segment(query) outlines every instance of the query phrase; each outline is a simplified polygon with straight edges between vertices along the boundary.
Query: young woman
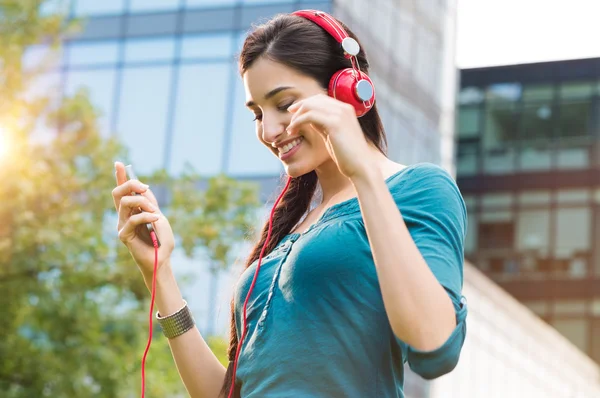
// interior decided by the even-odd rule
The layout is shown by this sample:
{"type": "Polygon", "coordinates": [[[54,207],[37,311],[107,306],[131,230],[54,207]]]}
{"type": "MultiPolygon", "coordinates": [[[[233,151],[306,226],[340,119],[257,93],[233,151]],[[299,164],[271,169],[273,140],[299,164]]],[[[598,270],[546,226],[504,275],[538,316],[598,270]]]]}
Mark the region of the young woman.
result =
{"type": "Polygon", "coordinates": [[[326,14],[311,11],[278,16],[248,34],[238,62],[246,90],[247,106],[255,116],[257,139],[283,162],[289,181],[272,215],[272,228],[266,222],[260,240],[251,252],[234,293],[228,370],[222,367],[194,326],[173,274],[169,258],[174,246],[172,231],[148,187],[135,180],[126,181],[123,164],[116,163],[117,186],[112,193],[119,213],[119,236],[131,252],[149,287],[153,276],[154,249],[143,242],[136,230],[143,223],[154,222],[161,241],[156,286],[156,305],[180,375],[191,397],[403,397],[404,363],[428,380],[450,372],[456,365],[466,335],[466,310],[461,294],[463,278],[463,247],[467,218],[462,196],[451,176],[438,166],[427,164],[403,166],[385,157],[385,135],[374,101],[374,91],[367,76],[368,64],[365,53],[347,27],[326,14]],[[180,326],[166,322],[177,317],[180,326]],[[338,79],[336,72],[349,69],[338,79]],[[135,214],[137,207],[145,211],[135,214]]]}

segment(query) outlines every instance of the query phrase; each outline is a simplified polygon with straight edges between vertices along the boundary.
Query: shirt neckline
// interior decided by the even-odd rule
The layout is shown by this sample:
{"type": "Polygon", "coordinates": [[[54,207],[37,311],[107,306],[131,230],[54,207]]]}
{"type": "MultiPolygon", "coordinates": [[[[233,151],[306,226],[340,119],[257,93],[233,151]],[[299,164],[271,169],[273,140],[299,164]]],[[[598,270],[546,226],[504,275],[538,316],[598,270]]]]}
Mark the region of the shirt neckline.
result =
{"type": "MultiPolygon", "coordinates": [[[[290,239],[294,241],[310,232],[319,225],[331,219],[345,214],[349,214],[354,212],[360,210],[359,205],[358,198],[355,196],[339,203],[330,206],[321,216],[317,221],[312,224],[302,233],[291,233],[285,236],[281,243],[290,239]]],[[[389,186],[392,181],[414,166],[409,164],[385,179],[385,183],[389,186]]]]}

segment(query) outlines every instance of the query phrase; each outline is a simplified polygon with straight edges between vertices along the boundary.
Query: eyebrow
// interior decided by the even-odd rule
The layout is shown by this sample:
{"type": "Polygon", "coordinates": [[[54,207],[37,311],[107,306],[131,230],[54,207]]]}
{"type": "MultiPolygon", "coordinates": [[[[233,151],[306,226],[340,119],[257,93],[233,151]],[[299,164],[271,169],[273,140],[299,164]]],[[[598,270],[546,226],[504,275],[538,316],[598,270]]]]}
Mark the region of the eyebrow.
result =
{"type": "MultiPolygon", "coordinates": [[[[282,86],[274,89],[268,92],[264,97],[265,101],[273,97],[279,93],[286,90],[294,88],[290,86],[282,86]]],[[[256,105],[254,101],[249,101],[245,103],[247,107],[251,107],[256,105]]]]}

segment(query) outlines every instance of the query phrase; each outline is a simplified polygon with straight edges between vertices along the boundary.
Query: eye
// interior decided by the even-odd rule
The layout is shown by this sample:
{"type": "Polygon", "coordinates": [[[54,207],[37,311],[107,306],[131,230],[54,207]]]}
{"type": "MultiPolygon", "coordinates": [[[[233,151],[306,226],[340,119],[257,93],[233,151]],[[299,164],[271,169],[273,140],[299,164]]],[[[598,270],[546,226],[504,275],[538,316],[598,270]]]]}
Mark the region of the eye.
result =
{"type": "Polygon", "coordinates": [[[255,114],[255,119],[254,117],[253,121],[261,121],[262,119],[262,114],[255,114]]]}
{"type": "Polygon", "coordinates": [[[295,102],[293,101],[289,101],[282,104],[283,105],[278,106],[278,110],[282,112],[288,111],[286,110],[295,102]]]}

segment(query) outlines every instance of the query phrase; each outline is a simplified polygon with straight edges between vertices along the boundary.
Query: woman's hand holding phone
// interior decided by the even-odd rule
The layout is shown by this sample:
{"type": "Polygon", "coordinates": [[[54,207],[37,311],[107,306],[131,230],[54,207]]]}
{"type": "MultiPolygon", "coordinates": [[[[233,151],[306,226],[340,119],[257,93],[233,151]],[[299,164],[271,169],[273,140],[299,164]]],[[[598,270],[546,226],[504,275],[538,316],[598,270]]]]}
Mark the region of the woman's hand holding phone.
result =
{"type": "Polygon", "coordinates": [[[117,227],[119,239],[126,245],[143,275],[147,285],[151,283],[155,257],[155,251],[146,224],[151,222],[160,241],[160,248],[158,252],[158,273],[164,265],[168,264],[174,247],[174,237],[170,224],[166,218],[160,211],[156,198],[146,185],[135,179],[128,180],[124,164],[116,161],[115,166],[116,181],[117,185],[112,192],[114,202],[118,215],[118,223],[117,227]]]}

